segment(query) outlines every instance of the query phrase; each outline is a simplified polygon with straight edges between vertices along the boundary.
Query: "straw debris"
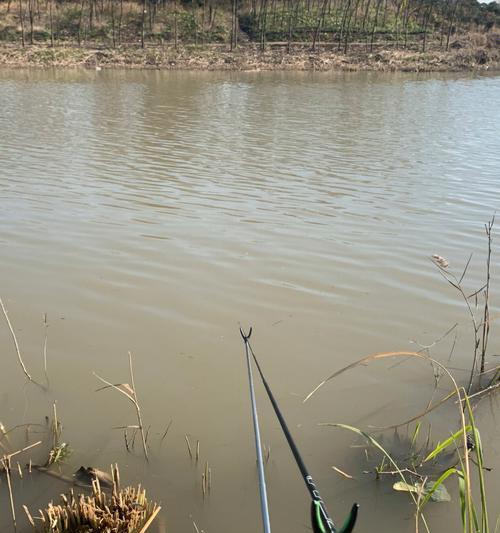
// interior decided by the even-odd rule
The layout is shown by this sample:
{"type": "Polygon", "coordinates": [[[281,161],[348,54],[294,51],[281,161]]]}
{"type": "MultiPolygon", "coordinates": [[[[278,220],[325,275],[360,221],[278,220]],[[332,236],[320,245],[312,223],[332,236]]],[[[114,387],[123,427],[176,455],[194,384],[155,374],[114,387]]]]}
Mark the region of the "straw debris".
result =
{"type": "Polygon", "coordinates": [[[159,512],[161,507],[154,502],[149,501],[146,496],[146,492],[140,485],[136,488],[128,486],[122,489],[120,487],[118,466],[114,465],[111,470],[112,480],[112,490],[110,495],[104,492],[97,477],[92,481],[92,494],[87,496],[83,494],[75,495],[72,489],[67,495],[61,495],[61,502],[58,506],[50,502],[45,510],[40,510],[40,515],[36,517],[32,516],[26,506],[23,506],[29,521],[35,531],[39,533],[103,533],[107,532],[126,533],[144,533],[150,526],[159,512]]]}

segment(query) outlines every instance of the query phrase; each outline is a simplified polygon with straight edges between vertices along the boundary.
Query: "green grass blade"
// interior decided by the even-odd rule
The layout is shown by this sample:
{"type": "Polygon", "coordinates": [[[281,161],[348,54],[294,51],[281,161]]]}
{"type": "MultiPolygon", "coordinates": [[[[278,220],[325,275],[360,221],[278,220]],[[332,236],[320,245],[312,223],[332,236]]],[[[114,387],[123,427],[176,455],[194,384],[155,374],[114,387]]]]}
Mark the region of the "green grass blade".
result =
{"type": "Polygon", "coordinates": [[[466,432],[470,431],[471,427],[472,426],[468,425],[456,432],[443,442],[438,444],[434,450],[430,452],[428,456],[424,459],[424,463],[434,458],[461,437],[463,438],[464,428],[466,432]]]}
{"type": "Polygon", "coordinates": [[[414,450],[416,441],[418,437],[419,431],[421,426],[421,422],[419,421],[418,421],[415,427],[415,429],[412,436],[411,443],[411,448],[412,452],[414,450]]]}
{"type": "Polygon", "coordinates": [[[460,473],[456,468],[452,467],[445,471],[434,483],[431,488],[426,494],[419,507],[419,510],[421,510],[429,500],[438,487],[451,475],[460,473]]]}
{"type": "Polygon", "coordinates": [[[467,527],[467,521],[466,517],[467,509],[466,488],[464,476],[463,472],[457,471],[458,478],[459,492],[460,503],[461,511],[461,517],[463,528],[463,533],[466,533],[467,527]]]}
{"type": "Polygon", "coordinates": [[[486,533],[480,527],[478,518],[475,506],[475,505],[472,501],[471,510],[471,515],[473,519],[474,525],[474,533],[478,532],[482,533],[486,533]]]}
{"type": "Polygon", "coordinates": [[[480,433],[476,426],[471,406],[467,395],[464,396],[467,408],[475,446],[474,448],[476,453],[479,483],[480,487],[481,505],[481,533],[489,533],[490,529],[489,528],[486,492],[484,477],[484,462],[483,451],[480,433]]]}

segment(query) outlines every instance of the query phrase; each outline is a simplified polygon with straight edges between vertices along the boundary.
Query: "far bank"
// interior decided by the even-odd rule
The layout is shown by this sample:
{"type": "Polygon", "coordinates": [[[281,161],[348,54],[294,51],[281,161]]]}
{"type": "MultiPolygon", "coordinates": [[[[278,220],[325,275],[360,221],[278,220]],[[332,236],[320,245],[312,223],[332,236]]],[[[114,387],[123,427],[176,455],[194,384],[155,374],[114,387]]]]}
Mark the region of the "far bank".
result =
{"type": "Polygon", "coordinates": [[[438,50],[420,51],[389,49],[367,52],[362,46],[352,47],[348,53],[325,47],[313,51],[310,46],[295,46],[288,51],[287,46],[273,45],[262,51],[257,45],[247,44],[239,46],[231,52],[226,45],[183,46],[179,47],[164,45],[153,46],[93,47],[61,46],[4,44],[0,46],[0,67],[17,68],[88,68],[92,69],[117,68],[176,70],[249,71],[366,71],[425,72],[500,71],[500,51],[498,47],[477,46],[473,43],[465,43],[447,51],[438,50]]]}

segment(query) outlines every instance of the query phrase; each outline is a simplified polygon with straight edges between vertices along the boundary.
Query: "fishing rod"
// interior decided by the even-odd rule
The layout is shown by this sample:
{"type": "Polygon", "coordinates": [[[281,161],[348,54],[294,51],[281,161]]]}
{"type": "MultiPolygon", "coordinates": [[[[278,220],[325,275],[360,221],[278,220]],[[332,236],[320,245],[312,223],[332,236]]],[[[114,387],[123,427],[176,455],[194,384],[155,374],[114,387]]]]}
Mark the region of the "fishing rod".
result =
{"type": "Polygon", "coordinates": [[[259,482],[259,487],[263,527],[264,533],[271,533],[269,510],[267,498],[267,493],[265,477],[261,443],[259,424],[255,396],[252,368],[249,352],[249,344],[245,342],[245,350],[247,363],[249,383],[253,423],[258,470],[259,482]]]}
{"type": "Polygon", "coordinates": [[[327,510],[313,479],[310,475],[300,454],[272,392],[265,378],[261,368],[249,341],[252,331],[252,326],[246,336],[240,326],[240,333],[243,339],[248,360],[248,353],[250,352],[256,365],[262,381],[288,443],[305,483],[311,497],[311,515],[312,525],[314,533],[352,533],[356,522],[359,507],[357,503],[353,505],[347,518],[341,528],[337,529],[327,510]]]}

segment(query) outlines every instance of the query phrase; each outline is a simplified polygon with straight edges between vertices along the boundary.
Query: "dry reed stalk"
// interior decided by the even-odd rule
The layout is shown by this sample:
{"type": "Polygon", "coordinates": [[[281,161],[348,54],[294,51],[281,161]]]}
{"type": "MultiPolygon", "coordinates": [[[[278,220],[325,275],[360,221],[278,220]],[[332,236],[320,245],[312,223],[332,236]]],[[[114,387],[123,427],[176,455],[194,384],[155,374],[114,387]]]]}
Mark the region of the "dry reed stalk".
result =
{"type": "Polygon", "coordinates": [[[29,510],[26,505],[23,504],[23,509],[25,512],[32,527],[35,528],[35,523],[33,518],[29,511],[29,510]]]}
{"type": "Polygon", "coordinates": [[[160,443],[160,448],[163,443],[163,442],[167,435],[172,424],[173,420],[170,420],[169,424],[168,424],[166,429],[164,433],[161,438],[160,443]]]}
{"type": "MultiPolygon", "coordinates": [[[[11,471],[11,458],[19,454],[40,444],[41,444],[41,440],[24,448],[3,456],[0,461],[6,476],[11,510],[11,514],[14,531],[18,530],[17,529],[17,524],[16,517],[14,500],[12,488],[11,471]]],[[[22,473],[20,468],[19,463],[17,463],[20,477],[22,478],[22,473]]]]}
{"type": "Polygon", "coordinates": [[[492,236],[491,235],[495,220],[495,216],[493,216],[491,220],[485,225],[485,230],[488,241],[488,249],[486,263],[486,283],[484,291],[484,300],[482,328],[480,372],[484,374],[485,368],[485,364],[486,352],[488,343],[490,327],[489,299],[491,276],[491,268],[492,236]]]}
{"type": "Polygon", "coordinates": [[[128,352],[129,358],[129,367],[131,379],[132,387],[134,398],[133,404],[134,403],[139,424],[143,447],[144,454],[147,461],[149,460],[148,455],[147,449],[146,438],[144,432],[141,411],[138,399],[136,390],[133,370],[132,359],[132,355],[130,351],[128,352]]]}
{"type": "Polygon", "coordinates": [[[268,463],[270,459],[271,449],[270,445],[266,446],[268,447],[264,446],[265,454],[265,461],[266,465],[268,463]]]}
{"type": "Polygon", "coordinates": [[[9,454],[7,454],[3,457],[10,459],[15,456],[39,445],[43,443],[40,439],[39,441],[38,441],[9,454]]]}
{"type": "Polygon", "coordinates": [[[3,424],[3,423],[0,422],[0,432],[2,436],[2,438],[4,438],[7,443],[8,446],[12,446],[10,440],[8,436],[8,432],[3,424]]]}
{"type": "Polygon", "coordinates": [[[145,533],[158,514],[161,508],[154,502],[149,502],[144,491],[140,485],[136,488],[130,486],[120,489],[119,473],[117,465],[111,466],[111,474],[113,484],[111,494],[106,494],[101,488],[98,477],[94,478],[92,484],[92,492],[89,497],[82,494],[76,496],[72,490],[66,495],[61,495],[61,504],[55,505],[51,502],[45,510],[40,510],[40,515],[37,519],[41,525],[37,526],[28,509],[24,506],[28,519],[35,530],[40,533],[75,533],[83,531],[91,531],[95,533],[104,533],[112,531],[116,533],[145,533]]]}
{"type": "Polygon", "coordinates": [[[19,363],[25,375],[30,382],[36,383],[28,371],[23,361],[20,350],[17,338],[10,320],[8,316],[8,313],[5,307],[1,297],[0,298],[0,304],[4,316],[10,331],[15,347],[19,363]]]}
{"type": "Polygon", "coordinates": [[[59,434],[59,424],[57,416],[57,412],[56,403],[54,400],[53,407],[53,420],[52,429],[53,445],[53,449],[54,449],[58,446],[59,434]]]}
{"type": "Polygon", "coordinates": [[[479,378],[479,385],[481,385],[481,377],[484,372],[490,329],[490,313],[489,309],[490,299],[491,271],[492,239],[492,232],[495,222],[495,215],[485,225],[485,231],[487,238],[486,279],[482,287],[471,294],[466,294],[462,284],[466,274],[472,258],[472,253],[468,258],[464,270],[459,278],[449,271],[438,261],[434,260],[439,272],[448,283],[457,290],[465,303],[472,327],[474,336],[473,359],[467,386],[467,395],[471,394],[475,378],[479,378]],[[485,300],[482,306],[482,316],[480,320],[476,316],[471,301],[475,302],[476,313],[477,312],[478,302],[478,296],[482,294],[485,300]]]}
{"type": "Polygon", "coordinates": [[[8,435],[3,424],[0,421],[0,448],[4,450],[6,452],[8,452],[8,446],[10,446],[10,441],[8,437],[8,435]],[[1,440],[5,439],[7,445],[5,445],[1,440]]]}
{"type": "Polygon", "coordinates": [[[193,455],[190,443],[188,436],[189,435],[185,435],[185,438],[189,455],[191,460],[193,459],[193,455]]]}
{"type": "Polygon", "coordinates": [[[11,514],[13,525],[14,531],[18,530],[17,529],[16,517],[14,500],[13,496],[11,480],[10,469],[10,457],[4,456],[1,461],[6,475],[8,487],[9,497],[11,510],[11,514]]]}
{"type": "Polygon", "coordinates": [[[205,498],[208,492],[209,493],[211,489],[211,469],[209,468],[208,461],[205,462],[204,470],[202,473],[201,479],[201,483],[203,498],[205,498]]]}
{"type": "Polygon", "coordinates": [[[47,350],[48,334],[48,330],[47,313],[44,313],[43,317],[44,323],[45,333],[44,338],[43,349],[42,351],[43,355],[44,367],[44,371],[47,387],[49,387],[49,382],[47,366],[47,350]]]}
{"type": "Polygon", "coordinates": [[[332,469],[342,476],[347,479],[355,479],[353,476],[347,473],[335,466],[332,466],[332,469]]]}
{"type": "MultiPolygon", "coordinates": [[[[128,383],[114,384],[101,377],[94,372],[95,376],[107,386],[98,389],[97,391],[103,390],[107,388],[113,388],[128,398],[134,405],[138,422],[138,429],[140,433],[142,442],[143,450],[146,461],[149,461],[149,458],[147,448],[146,436],[144,432],[144,428],[141,410],[136,391],[131,352],[128,352],[129,360],[129,368],[131,383],[131,387],[128,383]]],[[[135,433],[132,443],[132,449],[135,441],[135,433]]]]}

